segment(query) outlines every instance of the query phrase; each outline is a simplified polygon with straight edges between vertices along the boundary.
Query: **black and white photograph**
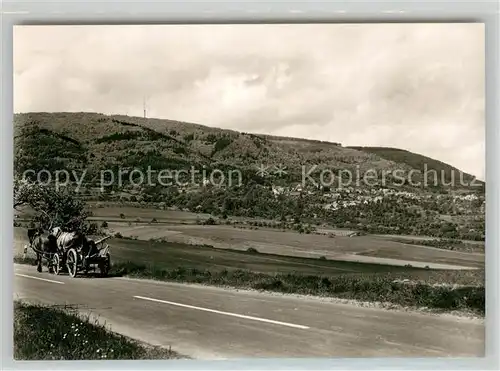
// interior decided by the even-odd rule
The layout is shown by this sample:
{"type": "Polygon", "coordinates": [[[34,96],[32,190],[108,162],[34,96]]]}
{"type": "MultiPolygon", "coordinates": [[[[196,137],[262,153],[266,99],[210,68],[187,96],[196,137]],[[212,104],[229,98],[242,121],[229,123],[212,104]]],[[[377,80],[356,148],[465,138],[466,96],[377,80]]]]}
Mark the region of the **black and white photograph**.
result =
{"type": "Polygon", "coordinates": [[[15,25],[13,33],[13,329],[14,360],[223,360],[253,358],[485,357],[485,25],[481,23],[301,23],[234,24],[106,25],[15,25]]]}

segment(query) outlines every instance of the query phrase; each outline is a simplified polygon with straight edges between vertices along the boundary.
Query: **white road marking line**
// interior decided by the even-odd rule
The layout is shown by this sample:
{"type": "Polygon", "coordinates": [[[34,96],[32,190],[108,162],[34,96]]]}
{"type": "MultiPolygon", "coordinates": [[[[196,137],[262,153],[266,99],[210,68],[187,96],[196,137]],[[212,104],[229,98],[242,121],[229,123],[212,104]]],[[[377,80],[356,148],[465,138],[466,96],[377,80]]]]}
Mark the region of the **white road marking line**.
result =
{"type": "Polygon", "coordinates": [[[246,319],[269,323],[275,324],[301,329],[309,329],[310,327],[302,325],[295,324],[267,319],[256,317],[221,311],[200,307],[168,301],[151,298],[140,296],[134,296],[134,298],[172,305],[182,307],[204,311],[209,312],[230,316],[246,319]]]}
{"type": "Polygon", "coordinates": [[[22,274],[18,273],[15,273],[15,275],[27,278],[30,278],[43,281],[49,282],[51,283],[64,284],[64,282],[52,280],[36,277],[22,274]]]}

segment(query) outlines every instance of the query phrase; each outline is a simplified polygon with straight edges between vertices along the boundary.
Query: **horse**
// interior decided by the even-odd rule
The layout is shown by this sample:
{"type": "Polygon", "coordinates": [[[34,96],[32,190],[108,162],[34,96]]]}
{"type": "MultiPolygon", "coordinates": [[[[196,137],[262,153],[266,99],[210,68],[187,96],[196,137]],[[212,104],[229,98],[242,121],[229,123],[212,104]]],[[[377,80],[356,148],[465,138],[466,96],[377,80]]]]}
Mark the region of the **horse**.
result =
{"type": "Polygon", "coordinates": [[[39,234],[43,234],[43,229],[41,228],[29,228],[27,234],[28,232],[28,236],[29,244],[31,245],[33,241],[34,238],[39,234]]]}
{"type": "MultiPolygon", "coordinates": [[[[45,237],[39,229],[34,233],[32,230],[29,234],[30,241],[30,245],[35,252],[36,256],[36,263],[38,272],[42,272],[42,258],[45,257],[47,261],[49,272],[52,272],[52,263],[53,255],[57,253],[57,246],[56,239],[53,235],[49,234],[45,237]]],[[[27,249],[25,246],[25,253],[27,249]]]]}

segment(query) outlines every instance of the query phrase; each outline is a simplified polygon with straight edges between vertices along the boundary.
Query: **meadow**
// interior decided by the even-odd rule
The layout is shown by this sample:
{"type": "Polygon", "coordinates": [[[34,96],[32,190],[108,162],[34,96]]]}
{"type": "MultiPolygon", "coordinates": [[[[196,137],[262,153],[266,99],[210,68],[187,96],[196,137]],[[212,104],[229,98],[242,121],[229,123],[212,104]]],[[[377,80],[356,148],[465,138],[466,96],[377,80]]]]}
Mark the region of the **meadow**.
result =
{"type": "Polygon", "coordinates": [[[250,248],[254,248],[260,252],[285,256],[316,258],[323,256],[329,259],[348,260],[356,260],[368,262],[377,262],[383,258],[393,259],[406,265],[416,261],[430,264],[443,264],[479,268],[484,267],[484,255],[442,250],[437,248],[409,244],[390,240],[383,237],[367,236],[344,237],[346,236],[331,237],[313,234],[302,234],[292,231],[282,231],[266,228],[250,229],[224,225],[174,225],[157,223],[149,224],[117,222],[109,222],[109,229],[111,233],[119,233],[123,236],[134,238],[139,240],[164,239],[171,242],[193,245],[209,245],[222,249],[232,249],[245,251],[250,248]]]}

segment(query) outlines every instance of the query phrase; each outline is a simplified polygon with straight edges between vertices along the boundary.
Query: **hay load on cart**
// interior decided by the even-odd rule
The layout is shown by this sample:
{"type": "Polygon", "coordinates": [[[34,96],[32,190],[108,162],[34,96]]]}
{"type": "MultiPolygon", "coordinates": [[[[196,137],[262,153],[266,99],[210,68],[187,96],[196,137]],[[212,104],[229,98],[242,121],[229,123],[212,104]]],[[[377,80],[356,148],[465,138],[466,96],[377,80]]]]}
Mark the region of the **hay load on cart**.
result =
{"type": "Polygon", "coordinates": [[[82,244],[60,249],[58,254],[54,255],[54,259],[53,263],[54,269],[54,273],[57,275],[61,268],[65,269],[71,277],[75,277],[79,273],[87,274],[90,272],[96,272],[96,268],[98,269],[101,276],[107,276],[111,267],[110,250],[109,245],[104,242],[112,236],[107,236],[96,241],[85,238],[82,244]]]}

